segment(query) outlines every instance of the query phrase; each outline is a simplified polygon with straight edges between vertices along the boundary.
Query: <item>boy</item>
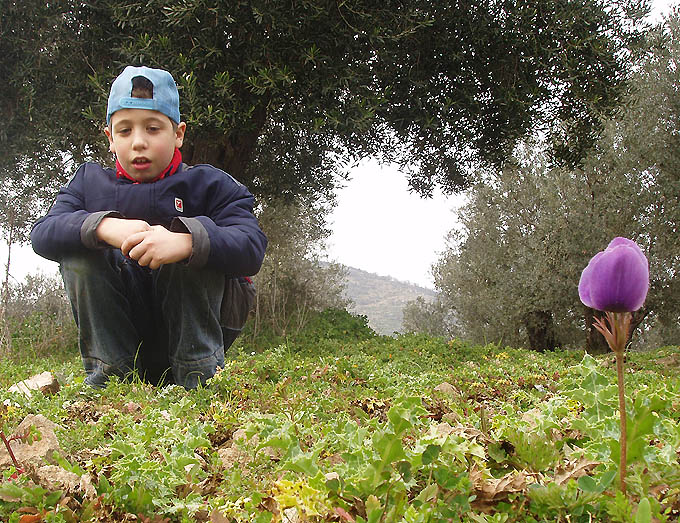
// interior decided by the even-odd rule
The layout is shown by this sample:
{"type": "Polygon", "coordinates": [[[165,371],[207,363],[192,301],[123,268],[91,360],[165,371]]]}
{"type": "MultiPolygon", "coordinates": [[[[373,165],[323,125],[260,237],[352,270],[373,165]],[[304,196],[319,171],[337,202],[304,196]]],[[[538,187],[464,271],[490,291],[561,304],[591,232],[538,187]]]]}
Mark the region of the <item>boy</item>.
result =
{"type": "Polygon", "coordinates": [[[106,136],[116,159],[116,169],[106,169],[94,163],[84,163],[58,195],[48,214],[35,223],[31,232],[32,247],[40,255],[58,262],[79,330],[79,343],[87,384],[101,388],[113,374],[125,378],[134,370],[152,383],[173,382],[190,389],[206,382],[224,362],[224,349],[232,343],[245,322],[254,291],[246,276],[259,272],[267,241],[252,213],[254,199],[250,191],[226,173],[209,165],[185,166],[180,153],[187,125],[180,121],[178,90],[171,74],[164,70],[128,66],[113,83],[108,100],[106,136]]]}

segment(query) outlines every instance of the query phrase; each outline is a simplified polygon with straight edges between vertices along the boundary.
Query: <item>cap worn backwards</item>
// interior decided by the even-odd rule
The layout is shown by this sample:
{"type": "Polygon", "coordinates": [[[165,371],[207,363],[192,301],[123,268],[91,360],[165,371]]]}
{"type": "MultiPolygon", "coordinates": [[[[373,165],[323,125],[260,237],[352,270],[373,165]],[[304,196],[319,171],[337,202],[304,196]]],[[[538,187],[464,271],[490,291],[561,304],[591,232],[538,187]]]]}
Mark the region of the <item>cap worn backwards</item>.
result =
{"type": "Polygon", "coordinates": [[[176,123],[180,123],[179,96],[176,84],[171,74],[165,70],[142,67],[127,66],[124,70],[115,80],[112,85],[108,100],[107,113],[107,125],[110,124],[111,117],[117,111],[123,109],[145,109],[158,111],[167,116],[176,123]],[[132,96],[133,79],[137,77],[143,77],[149,80],[153,86],[153,98],[138,98],[132,96]]]}

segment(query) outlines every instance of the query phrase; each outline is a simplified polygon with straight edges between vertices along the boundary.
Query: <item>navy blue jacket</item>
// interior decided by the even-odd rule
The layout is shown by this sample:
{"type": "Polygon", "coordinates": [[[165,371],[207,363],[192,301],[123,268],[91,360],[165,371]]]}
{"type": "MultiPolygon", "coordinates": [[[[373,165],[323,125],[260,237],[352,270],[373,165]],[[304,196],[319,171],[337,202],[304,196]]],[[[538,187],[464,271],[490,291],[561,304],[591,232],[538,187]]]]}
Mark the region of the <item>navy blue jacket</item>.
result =
{"type": "Polygon", "coordinates": [[[31,233],[31,241],[35,252],[44,257],[59,262],[62,257],[89,249],[109,247],[96,239],[95,230],[105,216],[146,220],[150,225],[162,225],[174,232],[189,232],[192,236],[192,253],[186,264],[190,266],[217,269],[230,278],[253,275],[258,272],[262,263],[267,241],[253,214],[254,197],[245,187],[223,171],[208,165],[187,166],[182,164],[175,174],[152,183],[136,183],[124,178],[117,178],[114,169],[106,169],[95,163],[82,164],[67,185],[61,189],[49,213],[34,224],[31,233]]]}

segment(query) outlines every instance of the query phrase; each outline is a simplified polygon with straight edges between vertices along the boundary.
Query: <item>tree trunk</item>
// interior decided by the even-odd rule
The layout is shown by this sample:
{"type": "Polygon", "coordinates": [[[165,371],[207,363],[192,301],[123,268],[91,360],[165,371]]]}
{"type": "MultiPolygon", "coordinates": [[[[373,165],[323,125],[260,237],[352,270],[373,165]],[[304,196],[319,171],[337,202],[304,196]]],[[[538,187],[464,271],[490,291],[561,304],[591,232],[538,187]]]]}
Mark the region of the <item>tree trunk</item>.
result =
{"type": "Polygon", "coordinates": [[[605,318],[605,313],[585,306],[586,339],[586,352],[590,354],[603,354],[609,352],[609,347],[604,337],[594,327],[594,322],[596,318],[605,318]]]}
{"type": "Polygon", "coordinates": [[[242,183],[248,186],[253,181],[246,178],[247,167],[257,146],[257,142],[265,127],[267,115],[267,101],[263,101],[253,112],[252,118],[248,128],[233,132],[228,135],[209,138],[190,139],[186,141],[182,149],[183,161],[190,165],[209,164],[225,171],[242,183]]]}
{"type": "Polygon", "coordinates": [[[8,217],[8,225],[9,229],[7,243],[8,249],[7,260],[5,268],[5,275],[2,293],[2,297],[0,307],[0,353],[5,354],[11,348],[11,338],[7,322],[7,310],[9,302],[9,284],[11,257],[11,252],[15,237],[15,217],[14,213],[10,213],[8,217]]]}
{"type": "Polygon", "coordinates": [[[553,317],[551,311],[533,311],[526,314],[525,319],[525,326],[531,350],[542,352],[548,350],[552,350],[560,346],[555,333],[553,317]]]}
{"type": "Polygon", "coordinates": [[[628,335],[628,340],[629,344],[632,339],[633,334],[635,331],[645,318],[649,312],[643,307],[638,310],[631,313],[632,317],[629,331],[628,335]]]}

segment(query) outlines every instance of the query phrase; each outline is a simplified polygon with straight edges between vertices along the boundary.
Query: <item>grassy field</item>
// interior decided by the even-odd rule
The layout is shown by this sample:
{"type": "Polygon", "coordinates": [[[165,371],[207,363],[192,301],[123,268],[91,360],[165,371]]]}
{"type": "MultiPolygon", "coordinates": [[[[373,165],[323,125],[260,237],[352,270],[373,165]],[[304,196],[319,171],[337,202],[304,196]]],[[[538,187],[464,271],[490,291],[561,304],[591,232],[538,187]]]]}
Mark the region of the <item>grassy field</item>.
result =
{"type": "Polygon", "coordinates": [[[238,340],[230,352],[224,369],[203,389],[190,391],[174,386],[154,388],[132,377],[130,383],[113,380],[105,390],[93,390],[83,385],[83,373],[74,347],[26,349],[0,359],[3,429],[8,436],[28,414],[41,414],[53,422],[60,449],[51,466],[29,465],[20,475],[9,465],[3,470],[0,485],[0,520],[13,522],[60,521],[362,522],[531,521],[677,521],[680,504],[680,391],[678,346],[628,355],[626,378],[629,424],[627,496],[617,492],[618,418],[615,371],[611,355],[593,358],[578,351],[539,353],[493,345],[473,346],[460,341],[410,335],[393,338],[373,335],[362,319],[329,310],[318,316],[302,334],[287,340],[272,340],[256,347],[238,340]],[[11,383],[47,369],[55,372],[62,386],[57,394],[27,398],[6,391],[11,383]],[[59,481],[61,470],[74,481],[59,481]]]}

